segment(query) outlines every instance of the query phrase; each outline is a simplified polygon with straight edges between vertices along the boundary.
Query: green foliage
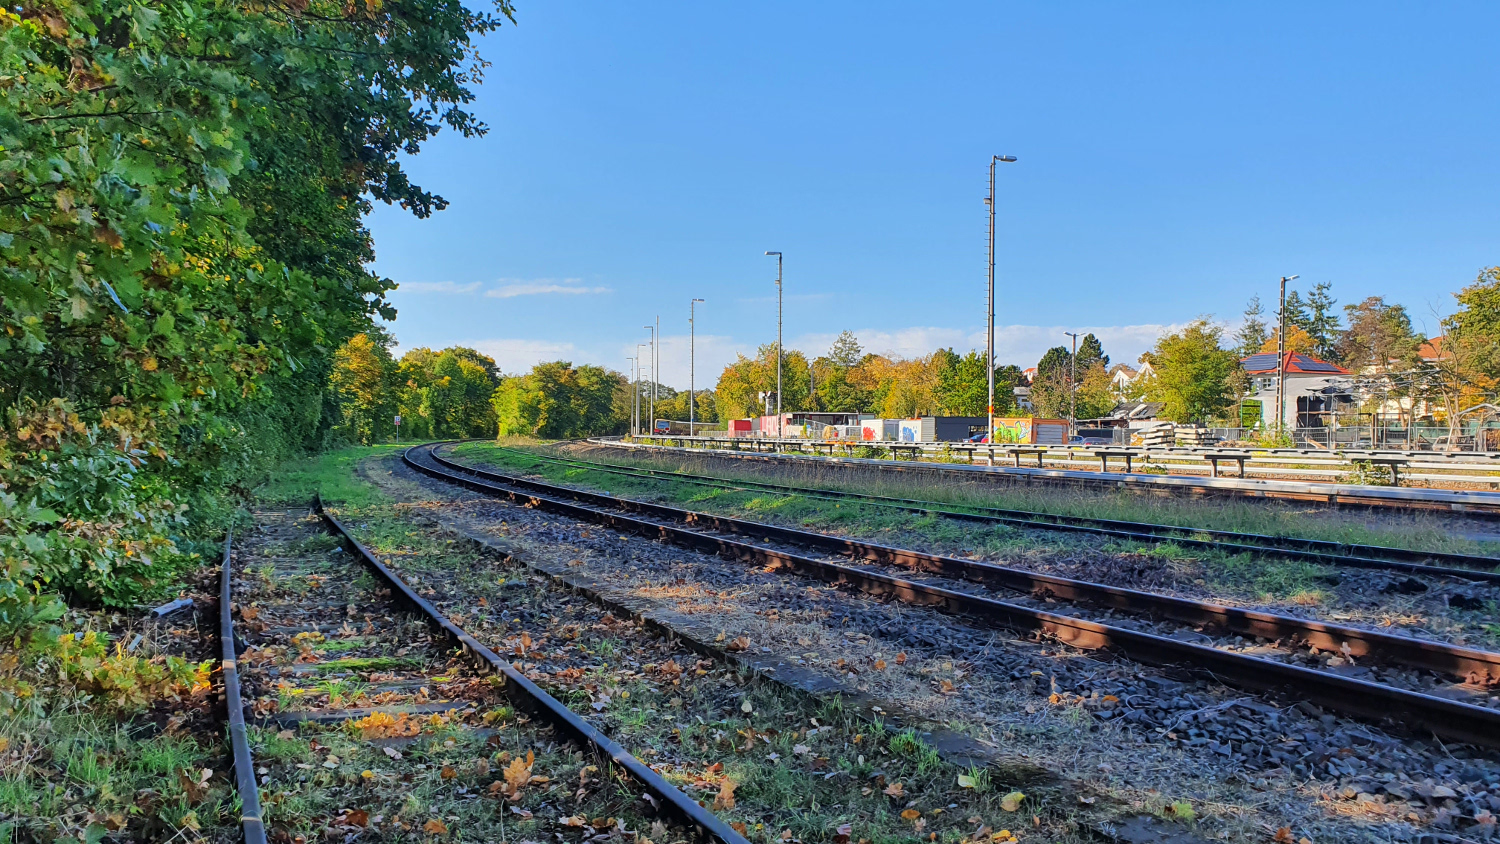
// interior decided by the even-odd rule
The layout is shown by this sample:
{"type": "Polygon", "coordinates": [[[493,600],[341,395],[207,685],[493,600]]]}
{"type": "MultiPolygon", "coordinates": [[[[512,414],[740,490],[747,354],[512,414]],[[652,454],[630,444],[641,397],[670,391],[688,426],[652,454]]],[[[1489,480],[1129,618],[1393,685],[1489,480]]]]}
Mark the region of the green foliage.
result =
{"type": "Polygon", "coordinates": [[[335,355],[329,386],[340,408],[340,426],[350,440],[364,444],[381,442],[395,433],[394,417],[397,411],[397,366],[391,355],[389,338],[381,332],[355,334],[335,355]]]}
{"type": "Polygon", "coordinates": [[[1219,418],[1234,401],[1231,379],[1239,369],[1239,362],[1234,352],[1221,347],[1222,329],[1201,317],[1179,332],[1163,335],[1147,355],[1156,373],[1145,387],[1149,400],[1164,403],[1161,417],[1177,422],[1198,422],[1219,418]]]}
{"type": "Polygon", "coordinates": [[[499,383],[495,361],[471,349],[455,347],[435,353],[426,348],[415,349],[404,355],[399,364],[396,400],[402,420],[402,436],[413,439],[438,439],[494,436],[496,430],[495,413],[490,399],[499,383]]]}
{"type": "Polygon", "coordinates": [[[237,4],[208,0],[155,4],[114,0],[48,0],[0,11],[0,412],[9,423],[0,470],[5,530],[0,624],[45,617],[50,593],[117,606],[137,600],[186,561],[191,538],[216,531],[224,516],[223,496],[275,460],[324,445],[339,417],[327,391],[335,348],[392,312],[382,297],[393,284],[364,270],[374,251],[361,221],[372,197],[426,216],[445,203],[409,181],[400,162],[444,126],[469,136],[485,129],[462,109],[482,67],[469,38],[496,28],[501,20],[443,0],[237,4]]]}
{"type": "Polygon", "coordinates": [[[630,389],[624,375],[596,366],[586,365],[575,368],[570,362],[556,361],[537,364],[528,375],[507,377],[494,392],[492,400],[500,436],[532,436],[550,439],[563,439],[621,432],[628,422],[628,416],[622,418],[618,413],[617,393],[630,389]]]}

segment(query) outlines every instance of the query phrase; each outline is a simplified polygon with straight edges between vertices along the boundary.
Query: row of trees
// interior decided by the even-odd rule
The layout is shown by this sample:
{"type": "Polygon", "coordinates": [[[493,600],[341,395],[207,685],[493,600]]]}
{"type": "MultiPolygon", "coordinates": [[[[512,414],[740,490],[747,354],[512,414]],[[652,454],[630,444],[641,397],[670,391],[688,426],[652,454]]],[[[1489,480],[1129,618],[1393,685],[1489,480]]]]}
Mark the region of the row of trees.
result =
{"type": "Polygon", "coordinates": [[[138,4],[119,0],[49,0],[0,8],[0,576],[0,639],[58,614],[58,595],[95,603],[129,605],[191,560],[197,538],[221,535],[229,491],[254,481],[270,462],[322,445],[339,421],[328,388],[336,348],[394,312],[382,297],[393,284],[366,271],[374,249],[363,221],[373,199],[398,204],[420,217],[444,207],[443,200],[409,181],[400,161],[443,127],[470,136],[484,130],[463,108],[483,66],[470,41],[502,21],[446,1],[227,3],[206,0],[138,4]]]}
{"type": "Polygon", "coordinates": [[[392,339],[381,330],[358,334],[337,351],[329,386],[339,405],[337,432],[345,439],[366,444],[391,440],[399,433],[409,439],[442,439],[492,436],[497,426],[492,398],[501,378],[494,360],[466,347],[454,347],[435,352],[427,348],[412,349],[396,361],[391,354],[392,339]],[[401,417],[400,432],[396,430],[395,417],[401,417]]]}
{"type": "MultiPolygon", "coordinates": [[[[986,414],[988,391],[983,354],[973,351],[960,355],[949,347],[915,359],[866,353],[852,333],[844,330],[826,354],[810,360],[799,350],[787,350],[782,359],[782,411],[872,412],[891,419],[933,414],[974,416],[986,414]]],[[[722,372],[713,398],[720,418],[742,418],[764,412],[761,394],[776,390],[776,345],[760,346],[754,359],[741,355],[722,372]]],[[[1008,365],[996,369],[996,413],[1014,412],[1014,388],[1025,383],[1020,368],[1008,365]]]]}

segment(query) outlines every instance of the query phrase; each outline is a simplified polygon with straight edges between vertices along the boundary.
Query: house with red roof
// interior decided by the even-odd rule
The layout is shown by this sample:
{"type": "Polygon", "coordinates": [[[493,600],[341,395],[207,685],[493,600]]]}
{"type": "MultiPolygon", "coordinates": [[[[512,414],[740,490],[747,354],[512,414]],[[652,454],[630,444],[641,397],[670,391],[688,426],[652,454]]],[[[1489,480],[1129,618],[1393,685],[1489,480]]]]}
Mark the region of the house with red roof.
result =
{"type": "MultiPolygon", "coordinates": [[[[1335,414],[1352,410],[1356,402],[1349,371],[1340,366],[1296,352],[1287,352],[1284,356],[1283,424],[1289,428],[1314,428],[1328,426],[1335,414]]],[[[1241,360],[1241,364],[1250,378],[1249,390],[1244,404],[1247,408],[1258,402],[1261,409],[1260,415],[1262,428],[1275,428],[1277,383],[1279,369],[1277,353],[1272,352],[1252,355],[1241,360]]]]}

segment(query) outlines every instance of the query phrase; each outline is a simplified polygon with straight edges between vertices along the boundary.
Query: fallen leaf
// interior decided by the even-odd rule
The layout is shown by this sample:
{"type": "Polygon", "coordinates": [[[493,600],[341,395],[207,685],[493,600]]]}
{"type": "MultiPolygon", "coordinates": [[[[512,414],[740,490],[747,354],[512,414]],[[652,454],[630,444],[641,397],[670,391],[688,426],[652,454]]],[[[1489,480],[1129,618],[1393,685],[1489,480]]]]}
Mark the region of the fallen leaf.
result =
{"type": "Polygon", "coordinates": [[[448,833],[448,829],[445,823],[440,819],[434,818],[427,821],[423,826],[424,832],[433,835],[444,835],[448,833]]]}
{"type": "Polygon", "coordinates": [[[735,808],[734,792],[737,785],[735,781],[726,777],[721,784],[720,789],[715,798],[713,806],[715,810],[727,810],[735,808]]]}
{"type": "Polygon", "coordinates": [[[562,822],[565,826],[572,827],[583,827],[586,823],[586,819],[578,816],[570,816],[564,818],[562,822]]]}
{"type": "Polygon", "coordinates": [[[748,827],[742,822],[735,821],[730,824],[732,829],[733,829],[741,835],[744,836],[748,834],[748,827]]]}
{"type": "Polygon", "coordinates": [[[248,606],[240,607],[240,615],[243,619],[248,621],[253,620],[259,615],[259,608],[248,606]]]}
{"type": "Polygon", "coordinates": [[[901,652],[895,657],[895,661],[897,665],[904,665],[907,659],[907,655],[905,652],[901,652]]]}
{"type": "Polygon", "coordinates": [[[743,651],[748,650],[751,644],[751,640],[747,637],[742,636],[734,639],[727,645],[726,649],[730,651],[743,651]]]}
{"type": "Polygon", "coordinates": [[[852,834],[852,824],[845,823],[838,827],[833,840],[835,844],[847,844],[852,834]]]}
{"type": "Polygon", "coordinates": [[[1275,832],[1274,841],[1277,844],[1294,844],[1294,839],[1291,831],[1289,827],[1281,827],[1275,832]]]}
{"type": "Polygon", "coordinates": [[[748,700],[744,700],[741,705],[741,711],[747,714],[753,712],[753,706],[748,700]]]}
{"type": "Polygon", "coordinates": [[[341,824],[362,827],[367,826],[369,821],[369,815],[367,811],[362,809],[353,809],[346,812],[340,820],[341,824]]]}
{"type": "Polygon", "coordinates": [[[441,779],[445,781],[453,779],[457,776],[456,770],[450,765],[444,765],[440,773],[441,779]]]}
{"type": "Polygon", "coordinates": [[[910,808],[905,810],[901,814],[902,818],[909,821],[918,819],[922,813],[915,809],[910,808]]]}
{"type": "Polygon", "coordinates": [[[399,760],[402,758],[402,754],[394,748],[389,746],[383,746],[382,749],[387,756],[394,760],[399,760]]]}
{"type": "Polygon", "coordinates": [[[967,788],[971,789],[976,787],[976,780],[971,776],[960,774],[957,777],[957,785],[962,788],[967,788]]]}
{"type": "Polygon", "coordinates": [[[811,752],[811,750],[809,746],[801,744],[795,744],[792,752],[796,755],[805,755],[811,752]]]}
{"type": "Polygon", "coordinates": [[[885,670],[887,666],[886,660],[879,659],[874,662],[874,667],[878,670],[885,670]]]}
{"type": "Polygon", "coordinates": [[[900,798],[904,796],[904,789],[901,782],[894,782],[887,786],[883,791],[885,795],[895,798],[900,798]]]}
{"type": "Polygon", "coordinates": [[[1010,812],[1014,812],[1018,810],[1026,795],[1022,792],[1018,791],[1007,793],[1002,799],[1001,806],[1004,811],[1010,812]]]}
{"type": "Polygon", "coordinates": [[[517,806],[511,806],[510,811],[524,819],[532,819],[533,813],[528,810],[523,809],[517,806]]]}

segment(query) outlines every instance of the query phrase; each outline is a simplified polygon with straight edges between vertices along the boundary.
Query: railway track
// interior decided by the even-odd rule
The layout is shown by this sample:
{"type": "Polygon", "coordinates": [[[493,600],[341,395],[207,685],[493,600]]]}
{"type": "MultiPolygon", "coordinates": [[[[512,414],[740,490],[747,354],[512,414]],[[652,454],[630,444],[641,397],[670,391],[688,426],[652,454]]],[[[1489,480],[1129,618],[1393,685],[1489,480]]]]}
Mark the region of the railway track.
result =
{"type": "Polygon", "coordinates": [[[533,817],[529,807],[573,814],[570,826],[592,821],[596,833],[667,820],[678,838],[746,844],[742,836],[436,610],[432,604],[352,537],[338,518],[316,509],[258,512],[256,530],[234,550],[226,539],[221,596],[226,698],[247,844],[265,842],[267,825],[295,838],[359,835],[446,835],[451,824],[482,840],[505,840],[505,823],[533,817]]]}
{"type": "Polygon", "coordinates": [[[1484,556],[1357,544],[1074,516],[1057,515],[989,507],[949,505],[937,502],[675,472],[639,468],[504,449],[512,453],[543,462],[629,477],[672,481],[720,489],[763,491],[829,501],[854,501],[864,505],[973,522],[1098,535],[1147,542],[1170,542],[1185,547],[1253,554],[1316,563],[1457,578],[1500,585],[1500,559],[1484,556]]]}
{"type": "Polygon", "coordinates": [[[1046,634],[1081,648],[1110,648],[1141,662],[1195,667],[1233,685],[1260,690],[1283,691],[1342,713],[1379,721],[1397,721],[1410,728],[1480,745],[1500,745],[1500,711],[1424,692],[1177,639],[1158,633],[1064,614],[777,549],[756,542],[793,544],[867,561],[1000,586],[1007,589],[1139,614],[1156,614],[1180,624],[1217,626],[1240,635],[1304,643],[1358,658],[1365,657],[1464,680],[1472,690],[1500,680],[1500,655],[1318,622],[1242,610],[853,541],[601,495],[465,467],[444,458],[430,445],[410,448],[402,459],[420,473],[530,506],[735,559],[808,576],[866,593],[968,616],[991,626],[1046,634]]]}

